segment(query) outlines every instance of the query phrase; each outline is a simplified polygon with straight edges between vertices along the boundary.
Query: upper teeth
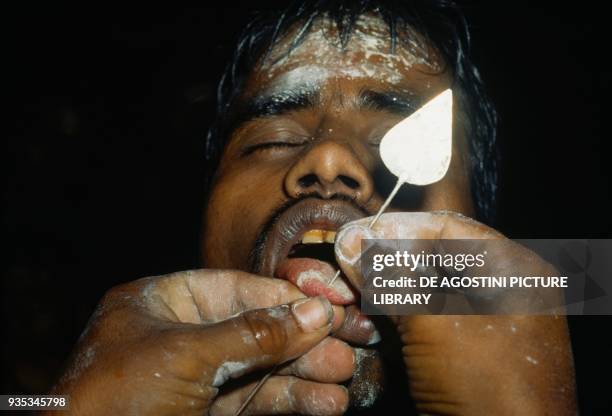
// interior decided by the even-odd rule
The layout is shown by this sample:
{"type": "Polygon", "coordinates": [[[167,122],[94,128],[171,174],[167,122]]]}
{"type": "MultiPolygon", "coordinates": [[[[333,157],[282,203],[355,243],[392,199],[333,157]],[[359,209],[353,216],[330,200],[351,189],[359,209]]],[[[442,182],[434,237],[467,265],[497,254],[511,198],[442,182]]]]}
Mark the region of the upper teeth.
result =
{"type": "Polygon", "coordinates": [[[318,229],[313,229],[304,233],[301,240],[302,244],[316,244],[325,242],[328,243],[334,243],[336,235],[335,231],[324,230],[318,229]]]}

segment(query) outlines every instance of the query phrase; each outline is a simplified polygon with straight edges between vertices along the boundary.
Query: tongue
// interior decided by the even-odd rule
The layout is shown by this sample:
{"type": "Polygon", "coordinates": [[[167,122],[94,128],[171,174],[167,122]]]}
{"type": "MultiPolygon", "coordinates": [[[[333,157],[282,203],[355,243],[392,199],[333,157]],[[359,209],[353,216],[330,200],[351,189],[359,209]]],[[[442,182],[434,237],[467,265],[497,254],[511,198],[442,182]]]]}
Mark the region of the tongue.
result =
{"type": "Polygon", "coordinates": [[[316,259],[308,258],[293,258],[287,260],[278,267],[275,273],[276,277],[285,279],[291,282],[295,285],[308,296],[325,296],[332,304],[341,305],[346,305],[354,303],[356,299],[355,294],[351,288],[347,285],[343,279],[339,278],[329,287],[328,283],[334,277],[336,270],[329,264],[316,259]]]}

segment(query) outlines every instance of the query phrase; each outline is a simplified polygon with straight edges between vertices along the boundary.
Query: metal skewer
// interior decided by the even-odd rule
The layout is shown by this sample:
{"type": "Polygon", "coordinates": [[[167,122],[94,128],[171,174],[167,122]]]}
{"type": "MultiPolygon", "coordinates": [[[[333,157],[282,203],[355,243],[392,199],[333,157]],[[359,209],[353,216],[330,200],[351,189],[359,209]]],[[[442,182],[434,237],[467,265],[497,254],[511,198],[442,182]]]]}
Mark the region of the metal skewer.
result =
{"type": "Polygon", "coordinates": [[[246,408],[260,389],[262,388],[265,383],[270,377],[277,369],[279,365],[275,365],[270,372],[269,372],[255,385],[242,404],[238,410],[236,411],[235,416],[239,416],[246,408]]]}
{"type": "MultiPolygon", "coordinates": [[[[394,188],[376,214],[368,226],[370,230],[384,212],[403,184],[405,182],[403,178],[399,178],[394,188]]],[[[334,276],[328,283],[327,286],[331,286],[340,275],[342,271],[339,269],[334,276]]]]}

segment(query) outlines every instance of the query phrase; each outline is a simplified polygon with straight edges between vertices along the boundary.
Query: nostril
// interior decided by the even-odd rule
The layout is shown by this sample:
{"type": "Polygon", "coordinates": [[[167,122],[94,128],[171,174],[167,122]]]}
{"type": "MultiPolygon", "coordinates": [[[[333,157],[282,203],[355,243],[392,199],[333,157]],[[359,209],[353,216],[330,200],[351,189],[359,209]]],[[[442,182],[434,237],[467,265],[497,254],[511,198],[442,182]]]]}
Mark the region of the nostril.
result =
{"type": "Polygon", "coordinates": [[[358,189],[360,186],[359,182],[348,176],[343,175],[339,175],[338,178],[342,183],[351,189],[354,190],[358,189]]]}
{"type": "Polygon", "coordinates": [[[316,175],[314,174],[309,174],[300,178],[298,181],[299,186],[303,188],[308,188],[315,184],[318,180],[316,175]]]}

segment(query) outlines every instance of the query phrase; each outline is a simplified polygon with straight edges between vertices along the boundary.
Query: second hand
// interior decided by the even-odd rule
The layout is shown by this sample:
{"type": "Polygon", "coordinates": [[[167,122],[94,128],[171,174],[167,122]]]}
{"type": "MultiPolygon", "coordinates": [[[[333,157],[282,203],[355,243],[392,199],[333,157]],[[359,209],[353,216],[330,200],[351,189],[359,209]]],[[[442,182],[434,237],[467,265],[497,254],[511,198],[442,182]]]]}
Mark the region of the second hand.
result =
{"type": "MultiPolygon", "coordinates": [[[[399,178],[394,188],[369,224],[367,229],[371,229],[373,226],[384,212],[390,203],[397,193],[404,182],[403,178],[399,178]]],[[[334,276],[328,283],[327,286],[330,287],[337,279],[341,275],[341,270],[339,269],[334,276]]]]}

